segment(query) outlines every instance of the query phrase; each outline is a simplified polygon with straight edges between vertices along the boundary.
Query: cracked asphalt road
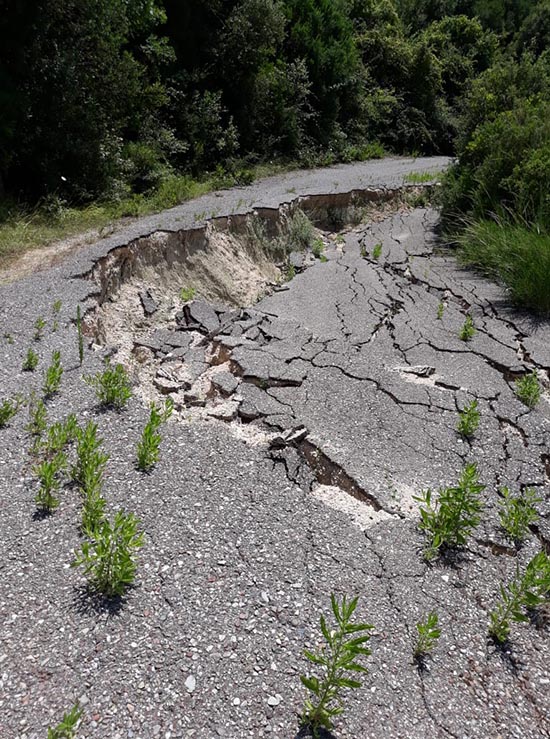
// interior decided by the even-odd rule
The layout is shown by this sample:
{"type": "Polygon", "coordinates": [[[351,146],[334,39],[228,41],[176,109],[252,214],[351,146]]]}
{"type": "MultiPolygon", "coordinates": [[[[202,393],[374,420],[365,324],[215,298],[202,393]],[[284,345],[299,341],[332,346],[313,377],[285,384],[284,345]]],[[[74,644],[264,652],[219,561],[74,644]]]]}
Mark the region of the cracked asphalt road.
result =
{"type": "MultiPolygon", "coordinates": [[[[457,266],[452,255],[437,250],[433,231],[438,213],[417,208],[350,231],[326,248],[327,261],[314,264],[245,313],[235,314],[211,341],[223,348],[231,377],[219,380],[224,400],[236,397],[236,421],[173,421],[164,428],[161,461],[150,476],[135,470],[133,453],[148,412],[136,396],[123,414],[98,412],[92,392],[80,376],[100,368],[102,352],[87,352],[83,371],[79,368],[74,324],[75,301],[92,306],[94,285],[71,276],[124,240],[120,234],[58,267],[0,289],[2,332],[13,336],[2,341],[2,397],[41,388],[41,375],[20,372],[37,314],[49,318],[44,341],[35,343],[44,369],[54,348],[61,348],[65,371],[61,393],[47,405],[51,422],[75,411],[81,420],[95,419],[110,455],[105,493],[111,511],[123,506],[137,514],[146,532],[137,585],[118,612],[96,611],[83,595],[81,575],[69,566],[78,543],[79,500],[74,490],[65,490],[60,509],[49,519],[33,519],[36,484],[30,463],[24,410],[2,431],[0,529],[0,737],[41,738],[76,698],[83,704],[86,719],[79,736],[106,738],[295,736],[303,696],[298,675],[308,669],[301,650],[319,645],[318,613],[328,610],[330,592],[360,595],[359,617],[375,625],[364,688],[350,695],[335,736],[352,739],[388,737],[529,738],[550,736],[549,633],[530,624],[513,625],[511,652],[505,659],[487,640],[488,613],[498,599],[498,588],[548,540],[550,404],[546,398],[531,412],[514,396],[513,378],[536,367],[542,375],[550,370],[550,327],[511,310],[500,288],[457,266]],[[425,564],[413,496],[427,487],[453,483],[466,461],[476,461],[485,487],[482,523],[456,566],[425,564]],[[540,526],[517,556],[498,530],[498,487],[536,486],[543,497],[540,526]],[[432,609],[438,612],[443,633],[425,672],[419,673],[412,661],[416,622],[432,609]],[[470,444],[456,434],[457,411],[475,396],[480,403],[481,427],[470,444]],[[239,431],[259,427],[269,438],[304,425],[308,438],[281,449],[239,431]],[[470,343],[457,337],[468,312],[478,330],[470,343]],[[51,303],[63,299],[59,330],[51,330],[51,303]]],[[[281,202],[281,181],[266,182],[259,200],[273,206],[281,202]]],[[[398,184],[393,173],[426,167],[397,161],[388,172],[387,184],[398,184]]],[[[384,185],[383,169],[361,168],[361,177],[384,185]]],[[[193,366],[200,375],[206,365],[193,348],[193,366]]],[[[357,186],[351,174],[335,190],[357,186]]],[[[327,183],[331,170],[316,176],[327,183]]],[[[229,208],[237,194],[225,194],[229,208]]]]}

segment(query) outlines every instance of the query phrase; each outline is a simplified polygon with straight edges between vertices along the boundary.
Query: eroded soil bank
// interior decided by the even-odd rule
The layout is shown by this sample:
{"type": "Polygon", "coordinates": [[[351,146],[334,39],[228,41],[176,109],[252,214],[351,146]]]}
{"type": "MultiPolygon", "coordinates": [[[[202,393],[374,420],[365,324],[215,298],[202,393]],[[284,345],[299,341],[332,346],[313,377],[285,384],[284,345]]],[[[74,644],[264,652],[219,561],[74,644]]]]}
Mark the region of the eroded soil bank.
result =
{"type": "MultiPolygon", "coordinates": [[[[51,422],[72,412],[97,422],[110,457],[105,491],[111,510],[123,507],[138,514],[146,535],[137,584],[117,611],[95,610],[83,593],[81,575],[68,567],[78,543],[79,499],[70,489],[52,518],[33,520],[35,482],[26,452],[29,444],[23,412],[3,431],[1,531],[3,572],[0,588],[2,620],[0,723],[2,737],[38,737],[78,698],[86,708],[81,737],[293,737],[304,695],[298,678],[307,668],[301,650],[319,646],[318,614],[328,609],[330,592],[360,595],[359,617],[375,625],[364,687],[350,696],[336,733],[340,737],[548,737],[550,643],[544,610],[534,623],[514,624],[508,650],[499,651],[487,638],[488,614],[497,601],[499,588],[542,547],[548,549],[550,405],[548,399],[550,328],[510,309],[500,288],[458,267],[452,255],[436,248],[436,211],[400,205],[366,213],[348,225],[318,217],[316,252],[294,250],[291,272],[282,257],[279,226],[293,214],[287,209],[177,233],[162,232],[121,245],[88,268],[88,328],[98,345],[78,367],[72,301],[62,309],[58,331],[48,329],[39,349],[45,367],[53,348],[62,348],[65,368],[62,391],[48,406],[51,422]],[[455,482],[465,462],[476,462],[484,485],[482,522],[456,562],[426,564],[414,494],[455,482]],[[505,485],[515,492],[530,485],[540,493],[540,518],[523,549],[515,550],[498,526],[499,489],[505,485]],[[135,380],[135,393],[127,411],[100,413],[82,374],[98,370],[106,353],[123,362],[135,380]],[[169,395],[175,400],[176,417],[163,428],[162,459],[150,476],[135,470],[135,447],[147,415],[147,402],[169,395]],[[443,634],[424,673],[411,660],[417,621],[435,609],[443,634]],[[514,379],[535,369],[545,391],[533,411],[515,397],[514,379]],[[459,410],[477,398],[482,422],[471,442],[456,432],[459,410]],[[477,331],[469,343],[458,337],[468,313],[477,331]]],[[[4,393],[40,388],[41,378],[20,373],[19,366],[31,336],[30,326],[14,332],[14,344],[4,344],[4,393]]]]}

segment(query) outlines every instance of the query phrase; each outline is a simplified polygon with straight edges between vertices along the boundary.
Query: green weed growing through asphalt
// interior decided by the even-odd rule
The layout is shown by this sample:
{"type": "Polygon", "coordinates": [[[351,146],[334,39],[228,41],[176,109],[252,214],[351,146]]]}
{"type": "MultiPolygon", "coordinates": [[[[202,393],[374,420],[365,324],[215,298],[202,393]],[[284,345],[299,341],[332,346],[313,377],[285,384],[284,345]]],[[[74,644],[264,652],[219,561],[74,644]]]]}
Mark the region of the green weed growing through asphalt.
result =
{"type": "Polygon", "coordinates": [[[43,392],[46,399],[50,398],[59,391],[61,381],[63,373],[63,368],[61,364],[61,355],[59,350],[57,350],[52,353],[52,358],[51,363],[45,372],[43,387],[43,392]]]}
{"type": "Polygon", "coordinates": [[[457,432],[467,439],[471,439],[479,427],[480,417],[477,400],[473,400],[472,402],[465,406],[463,410],[459,414],[459,420],[457,426],[457,432]]]}
{"type": "Polygon", "coordinates": [[[72,566],[82,566],[92,589],[109,598],[122,595],[128,587],[133,584],[137,567],[136,558],[136,553],[143,543],[143,533],[138,531],[139,522],[133,514],[120,511],[115,514],[112,522],[105,519],[96,527],[91,538],[82,543],[80,551],[76,553],[72,566]]]}
{"type": "Polygon", "coordinates": [[[312,730],[314,736],[318,737],[321,728],[328,730],[333,728],[333,719],[344,711],[343,691],[347,688],[356,689],[361,687],[361,682],[351,677],[359,673],[368,673],[367,668],[357,660],[372,654],[366,645],[370,639],[370,631],[374,626],[363,623],[353,623],[352,619],[359,598],[348,600],[344,595],[340,604],[333,593],[331,599],[332,610],[336,624],[335,628],[329,629],[325,617],[321,614],[320,625],[325,644],[316,654],[305,650],[305,657],[314,665],[319,668],[320,676],[301,676],[301,681],[312,696],[305,701],[301,722],[312,730]]]}
{"type": "Polygon", "coordinates": [[[8,399],[3,400],[0,404],[0,428],[3,428],[7,426],[11,420],[17,413],[21,404],[20,399],[8,399]]]}
{"type": "Polygon", "coordinates": [[[441,634],[441,630],[439,626],[439,619],[436,612],[430,612],[423,621],[419,621],[416,625],[418,636],[414,647],[413,654],[414,659],[420,662],[424,658],[431,653],[441,634]]]}
{"type": "Polygon", "coordinates": [[[469,315],[467,315],[464,323],[460,330],[459,337],[462,341],[467,342],[472,339],[476,332],[472,317],[469,315]]]}
{"type": "Polygon", "coordinates": [[[514,388],[517,396],[525,405],[532,409],[538,404],[541,396],[541,387],[536,372],[534,371],[516,380],[514,388]]]}
{"type": "Polygon", "coordinates": [[[56,496],[60,488],[60,475],[66,468],[67,464],[66,455],[62,452],[58,452],[53,458],[44,460],[34,467],[34,471],[40,483],[40,487],[35,499],[38,508],[43,511],[49,513],[53,512],[59,506],[59,500],[56,496]]]}
{"type": "Polygon", "coordinates": [[[489,634],[499,643],[505,643],[508,639],[511,629],[511,622],[525,622],[529,620],[527,609],[533,610],[548,601],[550,590],[550,558],[542,551],[533,557],[527,566],[525,572],[521,575],[518,568],[515,578],[509,585],[500,587],[501,600],[490,614],[489,634]]]}
{"type": "Polygon", "coordinates": [[[486,486],[479,483],[476,464],[471,463],[465,467],[456,486],[440,489],[436,499],[431,490],[427,490],[420,496],[414,498],[426,507],[420,508],[421,520],[419,526],[428,535],[428,543],[424,557],[428,560],[434,559],[442,550],[463,546],[466,542],[472,531],[478,524],[480,520],[479,514],[483,506],[479,496],[486,486]]]}
{"type": "Polygon", "coordinates": [[[48,734],[47,739],[74,739],[76,731],[79,725],[83,712],[77,702],[69,712],[65,713],[60,723],[54,728],[48,728],[48,734]]]}
{"type": "Polygon", "coordinates": [[[527,488],[519,496],[513,496],[508,487],[503,487],[500,491],[503,497],[499,512],[500,524],[507,538],[515,544],[520,545],[527,537],[529,533],[529,527],[538,520],[539,514],[535,507],[536,504],[542,502],[543,498],[532,488],[527,488]]]}
{"type": "Polygon", "coordinates": [[[39,358],[37,353],[31,348],[29,348],[22,366],[22,371],[34,371],[38,364],[39,358]]]}
{"type": "Polygon", "coordinates": [[[160,456],[160,450],[161,436],[159,432],[160,426],[169,419],[173,411],[173,401],[168,398],[163,409],[158,408],[154,403],[151,406],[149,419],[143,430],[141,439],[137,447],[137,468],[143,471],[150,471],[158,461],[160,456]]]}
{"type": "Polygon", "coordinates": [[[96,395],[102,408],[113,408],[119,411],[125,407],[132,394],[131,384],[127,374],[124,368],[121,364],[116,364],[114,367],[108,362],[105,370],[94,375],[89,375],[84,377],[85,382],[95,389],[96,395]]]}
{"type": "Polygon", "coordinates": [[[36,320],[34,324],[34,330],[35,328],[34,337],[34,341],[38,341],[42,340],[44,328],[46,327],[46,322],[42,316],[39,316],[36,320]]]}

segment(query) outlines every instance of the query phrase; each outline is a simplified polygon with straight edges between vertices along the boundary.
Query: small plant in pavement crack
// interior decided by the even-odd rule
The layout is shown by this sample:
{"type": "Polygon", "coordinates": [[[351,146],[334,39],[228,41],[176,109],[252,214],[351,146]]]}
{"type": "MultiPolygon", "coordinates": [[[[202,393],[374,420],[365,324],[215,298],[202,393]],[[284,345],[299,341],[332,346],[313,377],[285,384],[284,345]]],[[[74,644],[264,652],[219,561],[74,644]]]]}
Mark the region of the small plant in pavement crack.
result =
{"type": "Polygon", "coordinates": [[[158,461],[160,456],[159,448],[162,439],[159,430],[160,426],[169,419],[173,411],[173,401],[168,398],[163,409],[158,408],[154,403],[151,405],[150,416],[148,421],[143,430],[141,439],[137,447],[137,468],[143,471],[150,471],[158,461]]]}
{"type": "Polygon", "coordinates": [[[143,533],[138,531],[139,520],[132,514],[120,511],[115,514],[113,521],[103,520],[96,528],[91,539],[83,542],[71,566],[82,566],[92,588],[99,593],[109,598],[122,595],[128,587],[132,585],[135,579],[136,565],[136,551],[143,545],[143,533]]]}
{"type": "Polygon", "coordinates": [[[39,342],[42,338],[44,329],[46,326],[46,322],[42,316],[39,316],[36,320],[34,324],[34,340],[39,342]]]}
{"type": "Polygon", "coordinates": [[[525,622],[529,620],[529,616],[525,611],[534,609],[548,601],[550,590],[550,560],[545,552],[541,551],[530,560],[523,575],[518,571],[514,579],[508,586],[500,586],[501,600],[490,614],[489,633],[496,642],[503,644],[508,640],[511,628],[511,622],[525,622]]]}
{"type": "Polygon", "coordinates": [[[518,546],[526,539],[529,533],[529,527],[539,519],[539,514],[534,506],[543,500],[533,488],[527,488],[519,496],[513,496],[507,486],[500,489],[503,498],[499,512],[500,524],[508,539],[518,546]]]}
{"type": "Polygon", "coordinates": [[[39,358],[37,353],[31,348],[29,348],[22,366],[23,371],[34,371],[38,364],[39,358]]]}
{"type": "Polygon", "coordinates": [[[54,728],[48,728],[48,732],[47,739],[74,739],[76,731],[79,725],[83,712],[77,702],[71,710],[65,713],[60,723],[54,728]]]}
{"type": "Polygon", "coordinates": [[[419,526],[430,537],[424,555],[427,560],[434,559],[442,550],[463,546],[474,528],[478,525],[480,518],[479,514],[483,506],[479,496],[486,487],[479,483],[476,464],[471,463],[465,467],[456,486],[440,489],[436,500],[430,490],[425,491],[422,495],[413,498],[427,507],[420,508],[421,520],[419,526]]]}
{"type": "Polygon", "coordinates": [[[45,371],[43,387],[43,392],[46,399],[50,398],[59,391],[61,381],[63,373],[63,368],[61,364],[61,355],[59,349],[53,352],[50,366],[45,371]]]}
{"type": "Polygon", "coordinates": [[[17,399],[6,399],[0,402],[0,428],[4,428],[8,425],[10,421],[17,413],[21,404],[20,400],[16,398],[17,399]]]}
{"type": "Polygon", "coordinates": [[[538,404],[541,396],[541,389],[539,381],[535,371],[516,380],[514,388],[517,396],[525,405],[532,409],[538,404]]]}
{"type": "Polygon", "coordinates": [[[472,339],[476,332],[472,317],[469,315],[467,315],[464,323],[459,333],[459,337],[462,341],[467,342],[472,339]]]}
{"type": "Polygon", "coordinates": [[[382,253],[382,243],[377,243],[373,248],[372,252],[372,256],[374,260],[378,261],[382,253]]]}
{"type": "Polygon", "coordinates": [[[333,728],[332,719],[344,712],[343,690],[347,688],[355,689],[361,687],[361,682],[351,677],[357,673],[365,673],[369,671],[358,660],[371,654],[366,645],[370,639],[370,631],[374,626],[363,623],[352,623],[352,617],[357,606],[358,597],[348,600],[344,595],[340,604],[332,593],[331,603],[336,625],[334,629],[329,629],[325,617],[321,614],[320,625],[322,634],[326,643],[317,654],[305,650],[305,657],[314,665],[320,668],[320,677],[301,675],[301,682],[311,694],[311,698],[305,701],[301,722],[302,726],[310,728],[314,737],[318,737],[321,728],[328,730],[333,728]]]}
{"type": "Polygon", "coordinates": [[[472,402],[465,406],[463,410],[459,414],[459,419],[457,427],[457,432],[467,439],[471,439],[479,427],[480,417],[477,400],[473,400],[472,402]]]}
{"type": "Polygon", "coordinates": [[[38,508],[43,511],[49,513],[53,512],[59,506],[59,501],[56,495],[60,487],[60,482],[59,477],[60,473],[66,469],[67,463],[66,457],[63,452],[59,452],[56,456],[50,459],[45,459],[39,464],[35,466],[34,471],[39,480],[40,487],[35,499],[38,508]]]}
{"type": "Polygon", "coordinates": [[[84,376],[85,382],[95,389],[96,395],[102,407],[107,408],[113,408],[119,411],[125,407],[132,394],[131,384],[127,374],[124,368],[121,364],[117,364],[113,367],[108,361],[106,369],[92,376],[84,376]]]}
{"type": "Polygon", "coordinates": [[[438,305],[437,314],[437,319],[441,321],[443,319],[445,308],[445,303],[441,301],[438,305]]]}
{"type": "Polygon", "coordinates": [[[426,617],[424,621],[419,621],[416,626],[418,634],[413,653],[414,659],[419,663],[431,653],[441,634],[441,630],[439,627],[439,620],[436,612],[430,612],[426,617]]]}
{"type": "Polygon", "coordinates": [[[79,486],[83,496],[83,503],[81,528],[86,535],[91,536],[104,519],[105,501],[102,495],[103,476],[109,456],[101,450],[102,440],[97,437],[97,425],[90,421],[84,429],[78,429],[77,438],[76,463],[73,467],[71,473],[72,478],[79,486]]]}

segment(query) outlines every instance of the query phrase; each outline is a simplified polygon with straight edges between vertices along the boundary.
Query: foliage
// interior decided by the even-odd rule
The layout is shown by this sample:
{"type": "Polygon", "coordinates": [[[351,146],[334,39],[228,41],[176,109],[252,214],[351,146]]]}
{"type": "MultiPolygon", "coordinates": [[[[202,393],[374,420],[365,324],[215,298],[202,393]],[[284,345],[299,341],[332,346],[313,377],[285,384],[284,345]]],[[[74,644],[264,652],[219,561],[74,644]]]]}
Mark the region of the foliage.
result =
{"type": "Polygon", "coordinates": [[[34,341],[40,341],[43,336],[43,332],[46,325],[46,322],[42,316],[39,316],[36,320],[34,324],[35,333],[34,334],[34,341]]]}
{"type": "Polygon", "coordinates": [[[459,337],[462,341],[467,342],[472,339],[476,332],[472,317],[469,315],[467,315],[464,323],[460,330],[459,337]]]}
{"type": "Polygon", "coordinates": [[[541,387],[536,372],[534,371],[516,380],[515,385],[515,391],[517,396],[524,404],[530,408],[534,408],[539,402],[541,395],[541,387]]]}
{"type": "Polygon", "coordinates": [[[0,428],[3,428],[8,425],[10,421],[16,414],[20,406],[20,402],[16,399],[15,400],[5,399],[0,404],[0,428]]]}
{"type": "Polygon", "coordinates": [[[530,560],[522,576],[518,570],[514,579],[507,587],[501,586],[500,590],[501,600],[490,614],[489,634],[499,643],[505,643],[508,639],[511,628],[511,622],[525,622],[530,619],[524,610],[533,609],[548,601],[550,589],[550,560],[545,552],[541,551],[530,560]]]}
{"type": "Polygon", "coordinates": [[[47,427],[47,409],[42,399],[38,399],[34,394],[31,398],[29,405],[29,422],[26,429],[29,434],[39,440],[47,427]]]}
{"type": "Polygon", "coordinates": [[[465,545],[473,529],[478,525],[483,504],[480,499],[481,492],[485,489],[484,485],[479,483],[476,464],[471,463],[465,467],[455,487],[440,488],[437,499],[433,499],[432,490],[427,490],[422,495],[414,498],[426,507],[420,509],[421,519],[419,526],[428,535],[428,543],[425,552],[426,560],[434,559],[442,550],[455,548],[465,545]]]}
{"type": "Polygon", "coordinates": [[[478,428],[480,419],[480,413],[478,409],[478,402],[474,399],[472,402],[465,406],[463,410],[459,414],[459,419],[457,427],[458,433],[468,439],[472,437],[478,428]]]}
{"type": "Polygon", "coordinates": [[[34,471],[38,478],[40,483],[40,487],[35,499],[35,501],[39,509],[45,512],[50,513],[58,507],[59,501],[54,494],[58,492],[60,485],[59,474],[66,469],[67,461],[64,452],[58,452],[55,456],[50,459],[45,459],[39,464],[35,466],[34,471]]]}
{"type": "Polygon", "coordinates": [[[382,244],[378,243],[373,247],[372,254],[373,259],[377,261],[380,257],[382,252],[382,244]]]}
{"type": "Polygon", "coordinates": [[[37,353],[31,348],[29,348],[26,355],[24,362],[22,366],[23,371],[34,371],[38,364],[39,358],[37,353]]]}
{"type": "Polygon", "coordinates": [[[545,315],[550,315],[550,284],[546,276],[550,273],[550,235],[536,227],[516,219],[505,218],[496,220],[483,220],[471,222],[459,236],[459,257],[463,264],[472,266],[506,286],[513,301],[517,305],[545,315]]]}
{"type": "Polygon", "coordinates": [[[61,381],[63,373],[63,368],[61,364],[61,355],[59,350],[57,350],[52,353],[52,358],[50,366],[46,369],[44,377],[43,390],[45,398],[50,398],[59,391],[61,381]]]}
{"type": "Polygon", "coordinates": [[[313,225],[307,215],[301,209],[296,209],[288,221],[288,240],[290,248],[302,250],[310,248],[314,240],[314,230],[313,225]]]}
{"type": "Polygon", "coordinates": [[[61,722],[54,728],[48,728],[48,734],[47,739],[74,739],[76,729],[78,728],[83,712],[77,702],[71,710],[64,714],[61,722]]]}
{"type": "Polygon", "coordinates": [[[101,406],[105,408],[113,408],[119,411],[125,407],[132,394],[131,384],[124,367],[120,364],[116,364],[113,368],[108,360],[107,365],[105,370],[93,376],[88,375],[84,377],[85,382],[95,389],[96,395],[101,406]]]}
{"type": "Polygon", "coordinates": [[[192,287],[181,287],[179,295],[181,302],[188,302],[194,299],[196,293],[196,289],[192,287]]]}
{"type": "Polygon", "coordinates": [[[442,320],[444,315],[445,307],[445,303],[441,301],[438,305],[437,312],[437,316],[436,316],[438,320],[442,320]]]}
{"type": "Polygon", "coordinates": [[[173,411],[173,402],[170,398],[165,401],[164,409],[160,409],[153,403],[151,406],[149,419],[143,430],[141,439],[137,448],[137,468],[145,472],[151,470],[158,461],[160,456],[159,450],[161,439],[159,431],[160,426],[169,419],[173,411]]]}
{"type": "Polygon", "coordinates": [[[508,539],[517,545],[521,544],[527,537],[529,532],[529,527],[538,520],[539,514],[534,506],[543,500],[533,488],[526,488],[519,496],[514,496],[506,486],[500,489],[503,498],[499,511],[500,524],[508,539]]]}
{"type": "Polygon", "coordinates": [[[436,612],[430,612],[424,621],[419,621],[416,625],[418,635],[413,652],[414,658],[419,661],[424,657],[431,652],[441,634],[441,630],[439,627],[439,620],[436,612]]]}
{"type": "Polygon", "coordinates": [[[310,727],[316,737],[321,728],[329,730],[333,727],[332,719],[344,711],[343,692],[345,688],[356,689],[361,687],[361,682],[351,677],[349,673],[368,672],[367,668],[358,662],[358,658],[370,656],[371,652],[366,645],[370,639],[370,631],[374,626],[363,623],[352,623],[352,617],[357,607],[358,597],[348,600],[344,595],[341,602],[332,593],[331,603],[336,625],[335,629],[329,630],[324,614],[320,619],[320,626],[326,645],[317,653],[305,651],[306,658],[315,665],[321,667],[321,677],[309,676],[301,676],[301,682],[313,696],[305,701],[301,724],[310,727]]]}
{"type": "Polygon", "coordinates": [[[323,241],[320,237],[314,239],[312,246],[312,252],[315,257],[319,259],[323,256],[324,248],[325,250],[325,245],[323,241]]]}
{"type": "Polygon", "coordinates": [[[143,545],[143,533],[138,532],[138,519],[133,515],[118,511],[112,522],[106,519],[102,520],[94,530],[91,539],[83,542],[80,551],[76,553],[72,566],[83,566],[84,572],[88,577],[90,585],[93,589],[109,598],[122,595],[129,586],[134,583],[136,568],[136,557],[135,552],[143,545]]]}

